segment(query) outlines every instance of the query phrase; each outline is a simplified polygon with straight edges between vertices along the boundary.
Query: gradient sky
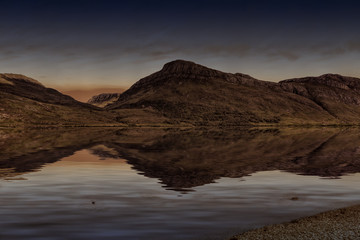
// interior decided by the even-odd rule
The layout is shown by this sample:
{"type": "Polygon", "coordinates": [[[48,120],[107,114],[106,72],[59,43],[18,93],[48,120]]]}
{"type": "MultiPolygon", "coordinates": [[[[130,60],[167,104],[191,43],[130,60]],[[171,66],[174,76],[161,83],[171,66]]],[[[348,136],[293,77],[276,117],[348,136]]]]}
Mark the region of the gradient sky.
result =
{"type": "Polygon", "coordinates": [[[53,0],[43,1],[8,1],[0,0],[0,72],[20,73],[37,79],[48,86],[59,86],[68,87],[79,86],[86,87],[107,85],[128,87],[139,79],[160,69],[166,62],[177,59],[189,60],[227,72],[239,72],[249,74],[259,79],[277,81],[288,78],[323,74],[328,72],[360,77],[360,1],[354,1],[239,1],[220,0],[166,1],[89,1],[57,1],[53,0]]]}

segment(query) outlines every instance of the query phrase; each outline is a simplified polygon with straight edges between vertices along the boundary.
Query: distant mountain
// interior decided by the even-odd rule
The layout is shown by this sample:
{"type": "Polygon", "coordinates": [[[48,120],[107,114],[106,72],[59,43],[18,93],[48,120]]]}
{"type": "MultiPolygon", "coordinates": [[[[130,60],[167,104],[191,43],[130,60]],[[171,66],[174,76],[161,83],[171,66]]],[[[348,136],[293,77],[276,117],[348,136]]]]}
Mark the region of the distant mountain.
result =
{"type": "Polygon", "coordinates": [[[89,99],[87,103],[90,104],[95,105],[93,106],[103,107],[107,106],[109,104],[113,103],[118,100],[121,94],[119,93],[101,93],[103,94],[96,95],[89,99]]]}
{"type": "Polygon", "coordinates": [[[359,79],[329,75],[325,75],[307,82],[303,79],[293,79],[277,83],[258,80],[248,75],[238,73],[234,74],[226,73],[205,67],[189,61],[177,60],[166,64],[160,71],[140,80],[122,94],[116,102],[105,107],[109,110],[120,109],[133,109],[152,108],[166,117],[179,122],[185,122],[197,125],[232,125],[263,124],[326,124],[359,123],[360,116],[355,115],[358,107],[356,100],[360,96],[352,86],[358,86],[354,82],[360,82],[359,79]],[[344,80],[351,82],[351,84],[344,83],[340,84],[344,80]],[[331,105],[328,100],[337,100],[331,105]],[[326,109],[328,104],[330,108],[326,109]]]}
{"type": "Polygon", "coordinates": [[[91,97],[104,93],[121,93],[127,90],[121,87],[98,87],[94,86],[80,87],[81,86],[75,87],[71,87],[71,88],[64,86],[61,87],[55,89],[59,90],[58,91],[66,95],[68,95],[74,98],[75,100],[86,103],[91,97]]]}
{"type": "Polygon", "coordinates": [[[37,81],[25,76],[17,74],[0,74],[0,126],[25,125],[76,125],[99,124],[107,124],[116,123],[114,116],[100,109],[88,104],[78,102],[69,96],[63,94],[51,88],[47,88],[37,81]]]}

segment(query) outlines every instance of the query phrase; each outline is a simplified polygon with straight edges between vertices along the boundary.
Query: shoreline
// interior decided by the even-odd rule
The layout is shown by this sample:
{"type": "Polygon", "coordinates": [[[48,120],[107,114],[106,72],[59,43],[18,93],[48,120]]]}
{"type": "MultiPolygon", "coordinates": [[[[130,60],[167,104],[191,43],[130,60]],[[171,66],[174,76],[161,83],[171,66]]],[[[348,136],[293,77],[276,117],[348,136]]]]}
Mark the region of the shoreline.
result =
{"type": "Polygon", "coordinates": [[[229,238],[229,240],[241,240],[245,239],[249,240],[262,239],[313,239],[360,239],[360,226],[359,222],[360,216],[360,204],[352,206],[324,212],[314,215],[297,219],[289,222],[270,225],[247,231],[229,238]]]}

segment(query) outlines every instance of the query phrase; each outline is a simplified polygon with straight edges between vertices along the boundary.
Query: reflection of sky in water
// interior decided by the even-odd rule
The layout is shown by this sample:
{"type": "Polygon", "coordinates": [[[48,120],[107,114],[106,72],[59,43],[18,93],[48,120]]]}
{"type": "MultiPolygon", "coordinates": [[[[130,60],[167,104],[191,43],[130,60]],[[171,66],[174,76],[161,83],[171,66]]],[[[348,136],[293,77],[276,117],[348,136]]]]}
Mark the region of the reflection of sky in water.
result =
{"type": "Polygon", "coordinates": [[[195,191],[184,194],[163,189],[156,179],[150,179],[138,174],[124,160],[118,159],[101,160],[87,150],[83,150],[58,162],[47,165],[40,171],[22,175],[26,180],[4,180],[0,182],[0,215],[0,239],[7,239],[82,239],[220,239],[249,228],[271,223],[284,222],[301,216],[310,215],[325,210],[354,204],[360,202],[360,189],[357,183],[360,178],[360,174],[342,177],[342,179],[332,180],[311,176],[302,176],[277,171],[261,172],[240,179],[222,178],[215,183],[193,188],[195,191]],[[289,200],[293,197],[299,197],[297,201],[289,200]]]}

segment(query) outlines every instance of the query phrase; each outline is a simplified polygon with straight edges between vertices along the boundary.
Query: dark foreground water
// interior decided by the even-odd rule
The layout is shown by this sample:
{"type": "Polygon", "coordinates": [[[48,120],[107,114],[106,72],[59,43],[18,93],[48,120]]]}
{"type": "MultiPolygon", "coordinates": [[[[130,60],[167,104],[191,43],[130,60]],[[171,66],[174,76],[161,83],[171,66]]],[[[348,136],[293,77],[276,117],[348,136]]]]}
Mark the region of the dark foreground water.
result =
{"type": "Polygon", "coordinates": [[[360,135],[358,129],[324,129],[268,129],[186,130],[146,129],[81,129],[14,131],[2,130],[0,136],[0,239],[196,239],[222,239],[245,230],[267,224],[283,222],[327,210],[360,203],[360,135]]]}

